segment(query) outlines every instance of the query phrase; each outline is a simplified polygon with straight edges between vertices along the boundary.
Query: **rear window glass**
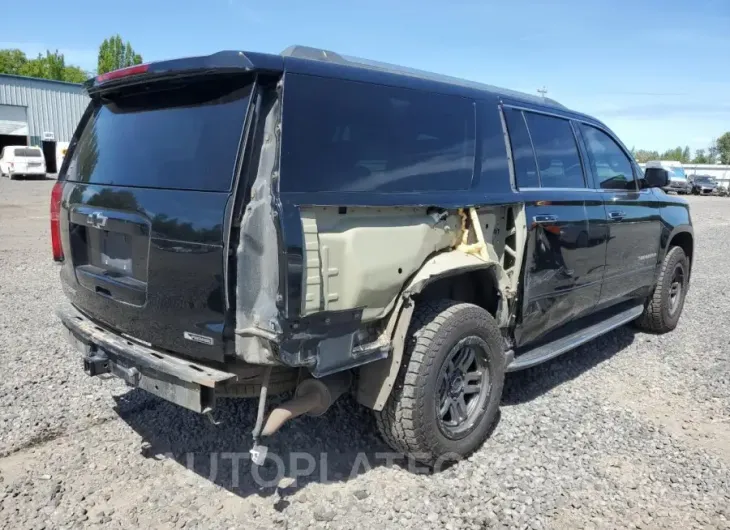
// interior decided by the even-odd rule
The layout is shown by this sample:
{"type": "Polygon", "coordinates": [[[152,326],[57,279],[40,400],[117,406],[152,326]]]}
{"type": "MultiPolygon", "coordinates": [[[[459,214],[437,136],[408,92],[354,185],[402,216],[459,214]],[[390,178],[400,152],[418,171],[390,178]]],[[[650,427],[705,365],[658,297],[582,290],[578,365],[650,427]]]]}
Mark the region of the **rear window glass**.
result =
{"type": "Polygon", "coordinates": [[[236,77],[212,81],[186,83],[183,88],[153,90],[119,96],[97,103],[79,138],[79,142],[71,154],[66,176],[67,180],[109,185],[211,191],[226,191],[231,188],[233,173],[251,88],[236,77]]]}
{"type": "Polygon", "coordinates": [[[349,192],[400,192],[462,190],[471,187],[475,153],[475,108],[473,102],[465,98],[386,86],[300,75],[289,75],[286,80],[283,113],[283,136],[281,166],[283,191],[306,192],[332,191],[349,192]]]}
{"type": "Polygon", "coordinates": [[[39,149],[23,148],[15,148],[14,151],[15,156],[18,157],[39,158],[43,156],[39,149]]]}

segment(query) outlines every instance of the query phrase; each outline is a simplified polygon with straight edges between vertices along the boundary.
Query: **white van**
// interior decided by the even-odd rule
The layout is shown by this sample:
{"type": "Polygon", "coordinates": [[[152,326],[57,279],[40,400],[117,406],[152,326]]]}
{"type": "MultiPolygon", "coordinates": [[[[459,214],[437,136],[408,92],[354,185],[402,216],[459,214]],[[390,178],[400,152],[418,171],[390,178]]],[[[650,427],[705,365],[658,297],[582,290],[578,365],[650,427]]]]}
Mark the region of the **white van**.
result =
{"type": "Polygon", "coordinates": [[[669,174],[669,185],[663,189],[666,191],[673,191],[679,194],[689,194],[691,191],[691,185],[681,162],[677,161],[648,161],[646,164],[646,168],[657,168],[666,169],[669,174]]]}
{"type": "Polygon", "coordinates": [[[46,172],[46,165],[42,150],[38,147],[12,146],[7,146],[2,149],[0,156],[0,175],[9,177],[13,179],[18,176],[45,176],[46,172]]]}

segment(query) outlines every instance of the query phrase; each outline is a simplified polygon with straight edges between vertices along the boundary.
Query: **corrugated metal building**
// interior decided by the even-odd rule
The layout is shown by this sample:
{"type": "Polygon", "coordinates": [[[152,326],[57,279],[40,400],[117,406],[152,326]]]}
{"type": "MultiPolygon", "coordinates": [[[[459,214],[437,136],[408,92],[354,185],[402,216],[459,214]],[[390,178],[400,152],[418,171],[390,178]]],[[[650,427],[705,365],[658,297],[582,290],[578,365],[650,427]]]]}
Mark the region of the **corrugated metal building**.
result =
{"type": "Polygon", "coordinates": [[[49,172],[56,172],[56,161],[62,146],[68,143],[89,101],[82,85],[57,81],[0,74],[0,149],[8,145],[35,145],[43,147],[44,154],[49,172]]]}

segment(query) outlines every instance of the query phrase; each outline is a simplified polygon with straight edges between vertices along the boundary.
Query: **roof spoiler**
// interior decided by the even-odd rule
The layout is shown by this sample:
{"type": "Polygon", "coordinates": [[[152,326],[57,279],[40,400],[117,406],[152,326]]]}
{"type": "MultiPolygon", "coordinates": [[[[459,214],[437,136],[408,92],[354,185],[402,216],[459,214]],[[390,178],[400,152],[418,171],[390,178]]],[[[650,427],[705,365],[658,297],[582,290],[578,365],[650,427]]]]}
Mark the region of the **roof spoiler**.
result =
{"type": "Polygon", "coordinates": [[[280,74],[283,70],[283,58],[275,55],[237,51],[223,51],[210,55],[185,58],[135,65],[99,75],[86,81],[84,87],[90,95],[120,86],[142,83],[160,79],[195,76],[208,74],[229,73],[239,73],[253,71],[263,71],[280,74]]]}

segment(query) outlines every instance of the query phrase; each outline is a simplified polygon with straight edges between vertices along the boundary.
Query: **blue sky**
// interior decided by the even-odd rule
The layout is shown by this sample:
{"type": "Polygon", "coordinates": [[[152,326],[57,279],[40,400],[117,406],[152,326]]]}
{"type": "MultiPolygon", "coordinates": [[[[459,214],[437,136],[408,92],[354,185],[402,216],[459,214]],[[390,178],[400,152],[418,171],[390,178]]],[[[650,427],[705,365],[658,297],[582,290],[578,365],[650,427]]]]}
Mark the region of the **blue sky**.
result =
{"type": "Polygon", "coordinates": [[[30,13],[26,5],[7,5],[3,10],[0,48],[17,47],[32,55],[49,48],[65,53],[67,62],[94,70],[98,45],[106,37],[118,32],[147,60],[211,53],[227,48],[277,53],[292,43],[322,47],[339,52],[438,72],[532,93],[544,85],[550,96],[569,107],[594,115],[608,124],[628,146],[661,150],[679,145],[705,149],[711,140],[730,129],[730,0],[571,0],[567,1],[413,0],[299,0],[128,0],[120,2],[36,0],[30,13]]]}

